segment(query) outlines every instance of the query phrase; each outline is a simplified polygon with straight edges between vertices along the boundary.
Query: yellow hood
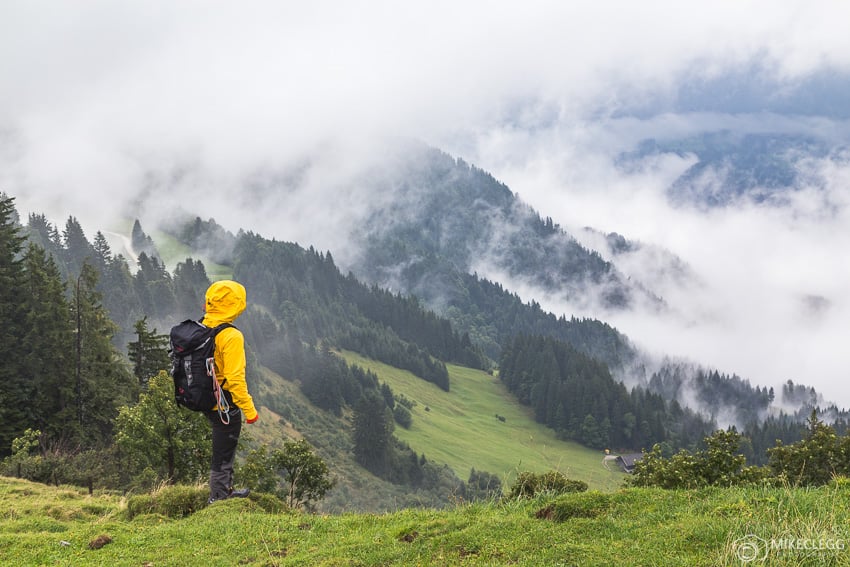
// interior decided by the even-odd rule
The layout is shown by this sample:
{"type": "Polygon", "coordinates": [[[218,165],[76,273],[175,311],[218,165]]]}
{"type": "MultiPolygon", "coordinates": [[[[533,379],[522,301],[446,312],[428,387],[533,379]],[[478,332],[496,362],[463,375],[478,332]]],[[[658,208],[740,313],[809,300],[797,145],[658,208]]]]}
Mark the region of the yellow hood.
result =
{"type": "Polygon", "coordinates": [[[208,289],[205,296],[205,304],[206,314],[203,322],[208,326],[215,326],[222,323],[231,323],[246,309],[246,290],[240,283],[230,280],[222,280],[213,283],[208,289]]]}

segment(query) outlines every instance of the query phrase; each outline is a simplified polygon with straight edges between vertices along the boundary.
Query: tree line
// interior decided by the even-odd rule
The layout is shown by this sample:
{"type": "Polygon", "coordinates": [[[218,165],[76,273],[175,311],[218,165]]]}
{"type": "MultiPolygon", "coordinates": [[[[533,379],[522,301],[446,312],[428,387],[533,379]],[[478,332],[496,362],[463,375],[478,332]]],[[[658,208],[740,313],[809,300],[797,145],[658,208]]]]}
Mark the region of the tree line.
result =
{"type": "Polygon", "coordinates": [[[504,347],[499,365],[499,377],[520,402],[532,407],[536,420],[556,430],[561,436],[591,447],[634,451],[663,441],[674,447],[690,446],[714,428],[712,423],[674,401],[667,401],[660,395],[639,387],[630,389],[613,378],[607,366],[566,343],[538,335],[519,335],[504,347]]]}

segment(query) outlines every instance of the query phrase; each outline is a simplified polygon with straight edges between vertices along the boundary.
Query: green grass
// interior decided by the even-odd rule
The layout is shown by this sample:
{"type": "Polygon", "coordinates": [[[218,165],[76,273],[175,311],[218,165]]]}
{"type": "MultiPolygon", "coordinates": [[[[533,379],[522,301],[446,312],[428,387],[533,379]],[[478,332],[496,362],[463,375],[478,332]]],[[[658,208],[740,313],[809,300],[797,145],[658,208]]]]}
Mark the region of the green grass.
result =
{"type": "Polygon", "coordinates": [[[230,267],[214,263],[208,258],[191,249],[173,237],[161,231],[156,231],[151,234],[151,238],[155,241],[157,249],[163,261],[170,271],[173,271],[177,263],[182,262],[191,257],[196,260],[201,260],[211,281],[215,281],[224,279],[228,279],[232,277],[232,270],[230,267]]]}
{"type": "Polygon", "coordinates": [[[397,425],[394,434],[419,453],[436,462],[448,464],[462,480],[466,480],[472,468],[496,474],[503,480],[503,486],[509,486],[517,472],[559,470],[570,478],[587,482],[591,489],[611,491],[620,486],[624,478],[623,473],[606,470],[602,465],[602,452],[589,449],[578,444],[558,439],[552,430],[534,421],[529,408],[520,405],[497,378],[484,372],[448,364],[451,385],[449,393],[409,373],[350,352],[342,352],[346,360],[374,371],[382,382],[388,383],[396,395],[402,394],[417,403],[412,411],[413,422],[409,431],[397,425]],[[504,417],[505,421],[498,420],[497,415],[504,417]]]}
{"type": "MultiPolygon", "coordinates": [[[[213,281],[232,278],[232,271],[230,267],[214,263],[208,258],[191,249],[172,236],[159,230],[154,230],[148,234],[154,242],[159,255],[169,271],[173,273],[177,263],[182,262],[189,258],[202,261],[208,276],[213,281]]],[[[134,219],[124,219],[114,223],[109,232],[129,238],[132,230],[134,219]]],[[[135,259],[127,259],[131,264],[135,266],[135,259]]],[[[124,254],[123,249],[117,252],[124,254]]]]}
{"type": "Polygon", "coordinates": [[[612,493],[590,492],[560,496],[544,495],[535,499],[459,505],[448,510],[409,509],[383,514],[310,515],[299,512],[270,513],[248,498],[210,505],[182,519],[154,513],[128,517],[126,497],[41,485],[0,476],[0,556],[4,565],[204,566],[211,565],[284,566],[463,565],[569,565],[592,566],[631,565],[680,566],[744,565],[738,554],[737,542],[754,541],[765,558],[750,565],[850,565],[850,549],[845,549],[850,523],[850,489],[845,482],[815,489],[767,488],[763,487],[677,491],[654,489],[621,489],[612,493]],[[784,541],[807,542],[808,549],[768,547],[784,541]],[[106,535],[112,541],[99,549],[89,549],[89,542],[106,535]]]}

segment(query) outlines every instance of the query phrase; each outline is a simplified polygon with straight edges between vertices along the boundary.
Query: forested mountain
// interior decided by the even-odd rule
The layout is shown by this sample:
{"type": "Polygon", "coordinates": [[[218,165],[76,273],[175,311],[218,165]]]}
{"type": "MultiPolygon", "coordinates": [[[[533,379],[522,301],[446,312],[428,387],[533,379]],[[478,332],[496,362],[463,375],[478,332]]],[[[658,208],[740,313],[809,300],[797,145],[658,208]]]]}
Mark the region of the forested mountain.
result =
{"type": "Polygon", "coordinates": [[[599,304],[607,308],[626,308],[637,302],[646,302],[661,307],[664,303],[638,282],[630,280],[597,253],[588,249],[549,218],[544,218],[517,197],[510,189],[487,172],[433,148],[412,145],[404,158],[370,180],[377,191],[387,196],[384,206],[372,209],[353,237],[362,253],[350,261],[351,269],[363,280],[416,295],[441,314],[468,293],[462,278],[470,273],[494,271],[508,274],[514,281],[525,282],[579,304],[599,304]]]}
{"type": "Polygon", "coordinates": [[[607,366],[583,354],[565,343],[542,337],[518,336],[505,347],[499,364],[501,378],[519,400],[533,408],[536,419],[566,436],[588,446],[599,448],[613,447],[619,450],[649,447],[656,443],[666,443],[671,447],[691,446],[715,429],[714,423],[679,405],[674,396],[665,400],[660,394],[651,392],[642,387],[629,389],[613,378],[607,366]]]}
{"type": "MultiPolygon", "coordinates": [[[[358,235],[371,243],[356,264],[377,274],[385,285],[361,281],[354,271],[340,272],[331,253],[269,239],[251,232],[228,233],[212,220],[190,219],[173,234],[199,255],[213,257],[248,287],[250,308],[239,322],[250,346],[249,379],[263,385],[263,366],[296,383],[315,407],[352,423],[347,449],[360,465],[387,481],[431,491],[460,481],[392,437],[393,422],[410,423],[402,400],[370,373],[345,363],[332,350],[348,349],[410,372],[449,391],[448,362],[486,370],[498,365],[500,378],[521,403],[531,406],[536,419],[567,437],[592,447],[637,451],[659,442],[669,450],[696,445],[724,410],[754,429],[753,451],[772,435],[793,442],[798,413],[763,418],[774,395],[734,376],[669,365],[651,375],[641,364],[642,356],[620,332],[599,320],[559,317],[469,270],[483,257],[516,274],[537,278],[535,283],[580,294],[602,286],[609,306],[624,306],[645,292],[628,282],[602,258],[585,250],[549,220],[543,220],[485,173],[438,152],[427,153],[437,196],[423,204],[434,216],[415,214],[408,224],[378,218],[387,228],[358,235]],[[679,403],[684,390],[695,394],[699,407],[690,408],[679,403]],[[619,380],[630,370],[630,387],[619,380]]],[[[41,214],[31,214],[23,227],[10,199],[3,195],[0,219],[0,258],[3,282],[4,355],[0,453],[5,455],[29,428],[42,431],[45,443],[62,451],[95,451],[98,467],[110,461],[115,468],[109,483],[132,483],[111,446],[118,407],[132,406],[164,363],[162,331],[181,319],[199,317],[203,294],[210,281],[203,262],[188,257],[169,272],[154,242],[135,221],[130,238],[136,258],[113,253],[102,231],[90,243],[80,223],[70,215],[62,232],[41,214]]],[[[790,385],[782,400],[797,407],[813,407],[820,399],[807,389],[790,385]]],[[[268,406],[285,412],[286,406],[269,393],[268,406]]],[[[413,200],[415,183],[401,191],[413,200]]]]}
{"type": "Polygon", "coordinates": [[[688,138],[660,140],[652,139],[642,140],[634,150],[622,153],[617,160],[618,166],[627,170],[649,157],[670,154],[695,157],[697,161],[680,175],[668,189],[669,199],[678,204],[694,204],[701,207],[728,206],[743,198],[759,202],[782,199],[811,180],[806,179],[806,162],[846,151],[846,147],[820,137],[799,133],[771,132],[738,132],[730,130],[704,132],[688,138]]]}

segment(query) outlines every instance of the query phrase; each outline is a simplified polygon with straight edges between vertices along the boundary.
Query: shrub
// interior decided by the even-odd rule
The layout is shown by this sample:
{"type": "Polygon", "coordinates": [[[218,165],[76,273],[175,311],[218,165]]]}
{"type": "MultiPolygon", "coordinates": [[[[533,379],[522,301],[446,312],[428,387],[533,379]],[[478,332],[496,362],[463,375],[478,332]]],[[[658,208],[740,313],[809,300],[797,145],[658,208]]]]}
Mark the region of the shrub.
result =
{"type": "Polygon", "coordinates": [[[693,453],[684,449],[668,458],[664,458],[662,448],[658,443],[637,462],[629,483],[634,486],[657,487],[668,489],[684,489],[708,486],[734,486],[761,482],[769,477],[769,470],[760,467],[746,466],[746,459],[739,451],[741,436],[734,430],[719,430],[704,439],[707,449],[693,453]]]}
{"type": "Polygon", "coordinates": [[[284,500],[289,507],[294,508],[305,507],[309,508],[320,499],[334,486],[336,481],[332,479],[326,463],[314,453],[311,446],[304,440],[285,442],[283,449],[275,449],[270,452],[263,446],[250,452],[238,472],[240,477],[247,487],[253,490],[271,493],[284,500]]]}
{"type": "Polygon", "coordinates": [[[814,409],[807,423],[807,432],[804,439],[791,445],[784,445],[778,440],[775,447],[768,449],[769,466],[776,477],[782,478],[795,485],[806,486],[817,486],[827,484],[836,476],[849,473],[846,455],[850,454],[850,436],[839,437],[833,428],[819,420],[814,409]]]}
{"type": "Polygon", "coordinates": [[[525,471],[520,473],[511,487],[509,495],[512,498],[530,498],[540,493],[545,492],[557,494],[580,492],[585,492],[588,488],[587,483],[577,480],[572,480],[568,478],[562,473],[558,471],[550,471],[539,474],[525,471]]]}
{"type": "Polygon", "coordinates": [[[172,518],[179,518],[184,517],[205,507],[209,496],[207,487],[198,486],[175,485],[164,487],[150,494],[132,496],[128,501],[127,508],[129,519],[142,514],[158,514],[172,518]]]}

